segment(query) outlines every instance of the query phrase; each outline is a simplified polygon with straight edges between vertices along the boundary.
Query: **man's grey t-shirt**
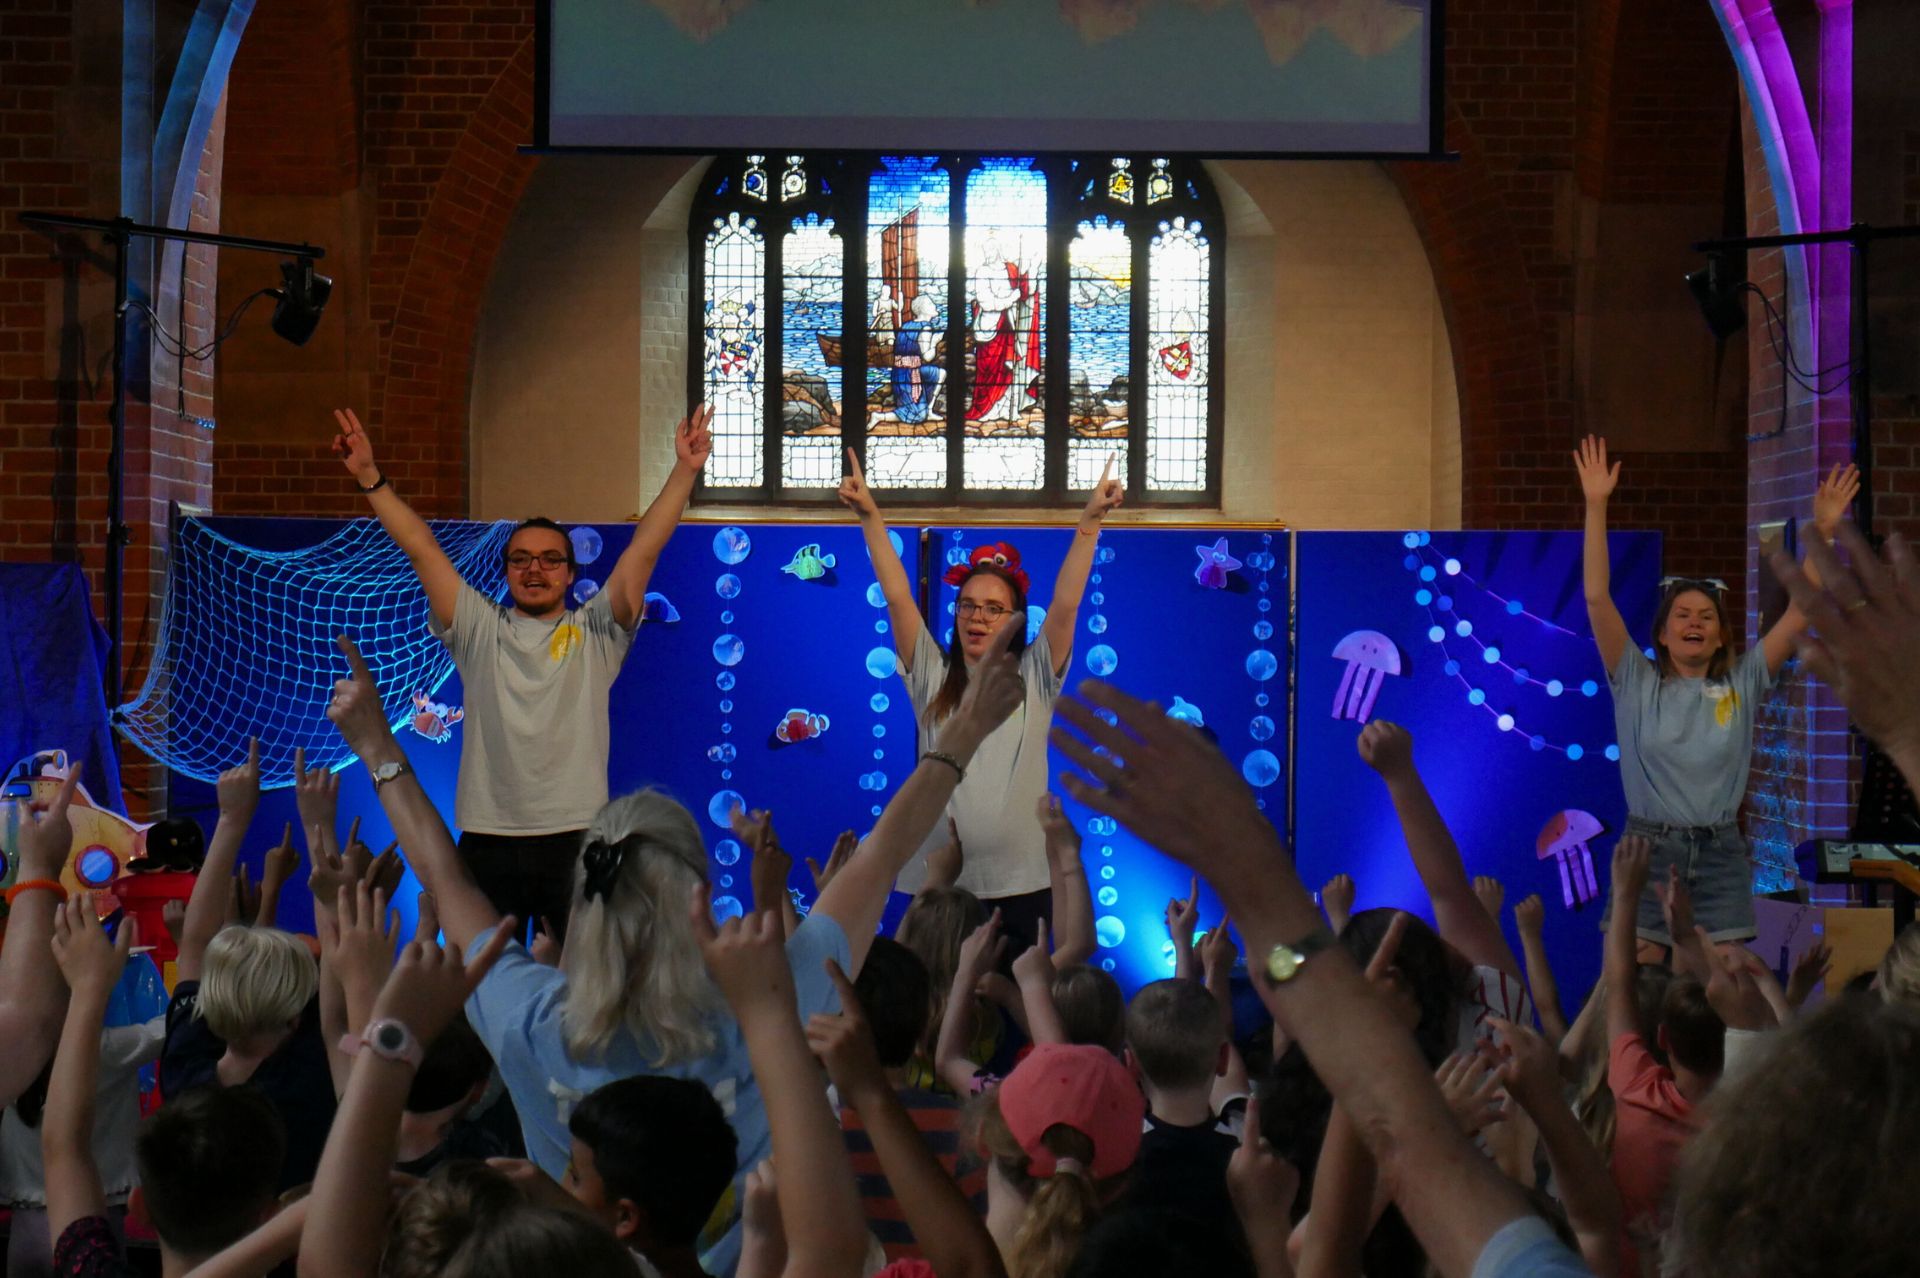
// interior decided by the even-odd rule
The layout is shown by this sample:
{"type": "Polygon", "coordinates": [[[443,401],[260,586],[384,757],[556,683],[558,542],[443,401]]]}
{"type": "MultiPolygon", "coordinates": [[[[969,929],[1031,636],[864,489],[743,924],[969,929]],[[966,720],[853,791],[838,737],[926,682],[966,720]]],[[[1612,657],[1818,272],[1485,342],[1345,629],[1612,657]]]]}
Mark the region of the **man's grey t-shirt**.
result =
{"type": "Polygon", "coordinates": [[[632,632],[616,623],[606,591],[552,620],[532,619],[486,597],[462,581],[450,629],[431,622],[433,633],[447,645],[461,676],[465,698],[464,734],[455,803],[456,822],[462,831],[509,835],[549,834],[585,828],[607,800],[610,732],[608,694],[632,641],[632,632]]]}
{"type": "MultiPolygon", "coordinates": [[[[1020,656],[1026,695],[1024,704],[986,738],[968,766],[966,779],[956,788],[948,810],[956,822],[964,852],[964,867],[957,884],[986,899],[1042,891],[1050,886],[1044,838],[1035,812],[1049,785],[1048,734],[1061,683],[1044,629],[1020,656]]],[[[915,644],[912,667],[901,671],[916,715],[921,751],[933,748],[939,725],[929,722],[928,710],[946,677],[946,657],[923,623],[915,644]]],[[[897,886],[901,891],[914,892],[924,883],[926,846],[901,873],[897,886]]],[[[933,831],[928,847],[945,842],[947,834],[944,824],[933,831]]],[[[1023,624],[1017,617],[1007,624],[1023,624]]]]}
{"type": "Polygon", "coordinates": [[[1735,821],[1746,788],[1751,757],[1755,713],[1773,681],[1761,646],[1748,650],[1724,679],[1661,677],[1655,663],[1629,644],[1610,675],[1623,786],[1630,814],[1653,822],[1685,827],[1708,827],[1735,821]]]}

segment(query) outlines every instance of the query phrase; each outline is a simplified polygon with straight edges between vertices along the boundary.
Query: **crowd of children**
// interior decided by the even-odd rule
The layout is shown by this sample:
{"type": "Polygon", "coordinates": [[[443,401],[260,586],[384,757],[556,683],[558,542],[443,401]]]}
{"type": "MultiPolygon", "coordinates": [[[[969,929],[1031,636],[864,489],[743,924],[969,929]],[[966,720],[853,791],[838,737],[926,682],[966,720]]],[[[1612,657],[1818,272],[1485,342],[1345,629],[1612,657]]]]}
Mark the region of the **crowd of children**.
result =
{"type": "MultiPolygon", "coordinates": [[[[8,1273],[80,1276],[141,1272],[142,1252],[125,1241],[130,1220],[156,1239],[164,1276],[297,1273],[306,1278],[1856,1278],[1920,1271],[1920,1227],[1906,1206],[1904,1164],[1920,1137],[1920,931],[1899,937],[1867,987],[1802,1010],[1823,974],[1817,950],[1784,987],[1738,940],[1753,933],[1731,865],[1741,851],[1727,797],[1743,790],[1753,704],[1795,648],[1909,778],[1920,783],[1920,564],[1897,538],[1878,556],[1840,517],[1847,475],[1823,486],[1808,567],[1776,563],[1795,600],[1788,618],[1745,661],[1730,662],[1710,582],[1671,585],[1643,660],[1606,596],[1604,504],[1618,470],[1590,443],[1577,460],[1589,505],[1588,601],[1615,692],[1634,824],[1613,852],[1602,978],[1570,1025],[1547,964],[1536,897],[1512,907],[1522,954],[1504,940],[1499,884],[1471,874],[1417,766],[1415,742],[1388,722],[1367,725],[1356,745],[1393,806],[1434,925],[1399,910],[1354,910],[1351,879],[1315,897],[1235,768],[1200,731],[1100,682],[1059,689],[1059,667],[1022,656],[1023,627],[988,623],[964,638],[963,677],[924,681],[923,755],[864,839],[810,863],[818,898],[803,919],[777,886],[790,866],[768,813],[739,813],[736,823],[755,860],[756,910],[717,923],[709,901],[705,848],[692,815],[657,792],[626,794],[596,807],[574,856],[564,912],[524,885],[511,889],[559,915],[530,947],[410,772],[381,708],[380,690],[348,638],[328,716],[376,781],[399,851],[379,856],[338,831],[332,778],[296,768],[318,935],[274,928],[271,902],[243,918],[229,888],[260,792],[257,756],[218,783],[219,820],[177,928],[178,979],[163,1021],[106,1029],[107,1007],[138,930],[59,890],[74,780],[22,820],[20,881],[0,954],[0,1190],[12,1208],[8,1273]],[[971,770],[984,758],[1009,794],[1045,724],[1005,725],[1043,715],[1073,799],[1124,824],[1196,876],[1188,897],[1168,904],[1176,974],[1124,996],[1095,950],[1077,839],[1057,800],[1026,804],[1018,875],[990,883],[964,871],[966,830],[942,826],[971,770]],[[1244,957],[1269,1018],[1251,1035],[1235,1035],[1230,982],[1244,957]],[[426,889],[410,939],[391,912],[401,856],[426,889]],[[910,865],[918,892],[893,938],[876,936],[896,881],[910,865]],[[156,1058],[162,1104],[135,1122],[135,1079],[156,1058]],[[1231,911],[1197,937],[1202,880],[1231,911]]],[[[848,497],[878,546],[885,541],[862,485],[848,497]]],[[[499,839],[552,840],[552,830],[501,830],[499,839]]]]}

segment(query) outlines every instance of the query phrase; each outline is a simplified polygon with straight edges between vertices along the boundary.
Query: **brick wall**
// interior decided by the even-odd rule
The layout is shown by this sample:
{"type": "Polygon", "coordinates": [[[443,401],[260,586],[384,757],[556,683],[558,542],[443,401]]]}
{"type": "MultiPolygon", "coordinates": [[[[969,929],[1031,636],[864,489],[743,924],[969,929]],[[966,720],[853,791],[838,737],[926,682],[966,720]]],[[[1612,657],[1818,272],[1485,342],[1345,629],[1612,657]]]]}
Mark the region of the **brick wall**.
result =
{"type": "MultiPolygon", "coordinates": [[[[0,6],[0,558],[76,561],[99,583],[106,512],[107,370],[100,362],[110,348],[111,280],[56,254],[54,241],[17,221],[22,210],[40,209],[111,215],[117,190],[117,94],[83,81],[79,63],[89,32],[76,32],[75,7],[61,0],[0,6]],[[104,127],[93,117],[105,109],[104,127]]],[[[98,43],[86,51],[99,58],[98,43]]]]}

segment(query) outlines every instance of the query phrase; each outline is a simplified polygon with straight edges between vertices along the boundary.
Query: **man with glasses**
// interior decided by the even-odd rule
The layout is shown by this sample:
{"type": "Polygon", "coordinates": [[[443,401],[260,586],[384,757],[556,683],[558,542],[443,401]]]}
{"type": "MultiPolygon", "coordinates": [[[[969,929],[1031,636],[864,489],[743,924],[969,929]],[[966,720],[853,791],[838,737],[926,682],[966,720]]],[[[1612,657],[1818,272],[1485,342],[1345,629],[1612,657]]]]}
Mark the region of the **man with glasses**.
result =
{"type": "MultiPolygon", "coordinates": [[[[479,884],[499,910],[528,922],[546,919],[556,934],[564,933],[581,833],[608,799],[609,693],[640,621],[649,578],[682,514],[711,448],[711,409],[703,405],[675,430],[676,464],[598,592],[574,608],[569,605],[577,568],[572,540],[560,525],[541,517],[519,523],[502,553],[510,602],[502,605],[464,582],[423,521],[377,468],[366,431],[352,410],[334,412],[339,429],[333,445],[388,533],[408,556],[427,594],[432,632],[450,648],[465,694],[465,731],[455,802],[459,847],[479,884]]],[[[376,788],[400,773],[374,776],[376,788]]]]}

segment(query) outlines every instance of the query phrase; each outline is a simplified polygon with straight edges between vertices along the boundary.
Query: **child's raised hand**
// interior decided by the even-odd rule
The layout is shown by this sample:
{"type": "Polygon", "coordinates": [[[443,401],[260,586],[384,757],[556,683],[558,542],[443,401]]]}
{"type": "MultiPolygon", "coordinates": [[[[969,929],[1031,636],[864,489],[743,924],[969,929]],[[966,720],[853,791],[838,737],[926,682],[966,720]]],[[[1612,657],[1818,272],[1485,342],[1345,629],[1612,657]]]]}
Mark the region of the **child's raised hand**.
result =
{"type": "Polygon", "coordinates": [[[971,989],[978,984],[979,978],[997,966],[1006,948],[1007,940],[1000,935],[1001,912],[997,907],[985,921],[964,939],[960,948],[957,964],[956,984],[960,984],[960,977],[964,974],[966,988],[971,989]]]}
{"type": "Polygon", "coordinates": [[[406,1026],[423,1047],[431,1043],[462,1010],[467,1000],[517,932],[517,922],[510,915],[502,921],[470,963],[463,960],[459,947],[443,947],[432,942],[413,941],[404,947],[373,1008],[374,1019],[396,1019],[406,1026]]]}
{"type": "Polygon", "coordinates": [[[1343,931],[1352,914],[1356,896],[1356,885],[1351,876],[1344,872],[1334,876],[1323,885],[1320,896],[1322,907],[1334,932],[1343,931]]]}
{"type": "Polygon", "coordinates": [[[858,838],[852,830],[846,830],[837,836],[824,866],[810,857],[804,860],[812,881],[816,897],[823,891],[851,857],[858,846],[858,838]]]}
{"type": "Polygon", "coordinates": [[[1170,899],[1165,908],[1165,916],[1170,938],[1177,952],[1191,949],[1198,919],[1197,892],[1197,876],[1191,876],[1190,889],[1188,897],[1170,899]]]}
{"type": "Polygon", "coordinates": [[[258,805],[260,790],[259,744],[257,738],[249,738],[248,754],[245,761],[223,771],[215,783],[219,811],[222,818],[231,818],[237,821],[249,821],[258,805]]]}
{"type": "Polygon", "coordinates": [[[105,999],[119,980],[138,933],[137,922],[130,917],[123,920],[113,941],[108,939],[97,918],[95,893],[77,893],[56,908],[51,946],[54,960],[74,995],[105,999]]]}
{"type": "Polygon", "coordinates": [[[1496,877],[1482,875],[1475,876],[1472,882],[1473,891],[1483,907],[1491,918],[1498,922],[1504,903],[1504,886],[1496,877]]]}
{"type": "Polygon", "coordinates": [[[1035,941],[1013,961],[1012,970],[1015,981],[1022,985],[1035,984],[1050,991],[1055,971],[1052,959],[1046,918],[1037,920],[1035,941]]]}
{"type": "Polygon", "coordinates": [[[339,938],[333,953],[334,968],[344,986],[370,991],[378,990],[393,968],[399,920],[388,908],[388,896],[384,890],[373,888],[364,880],[351,887],[342,887],[336,897],[336,914],[339,938]]]}
{"type": "Polygon", "coordinates": [[[805,1027],[809,1049],[826,1065],[830,1078],[844,1103],[857,1106],[858,1099],[889,1088],[878,1054],[877,1045],[852,982],[834,959],[825,960],[827,972],[839,994],[842,1010],[836,1014],[813,1014],[805,1027]]]}
{"type": "Polygon", "coordinates": [[[716,927],[712,917],[709,885],[701,882],[692,893],[689,918],[707,970],[743,1026],[753,1019],[781,1015],[797,1017],[793,977],[786,959],[784,930],[779,911],[770,909],[731,919],[716,927]]]}
{"type": "Polygon", "coordinates": [[[1787,1005],[1796,1009],[1804,1005],[1814,988],[1826,979],[1832,968],[1832,951],[1827,942],[1821,940],[1805,950],[1794,960],[1784,995],[1787,1005]]]}
{"type": "Polygon", "coordinates": [[[1814,497],[1814,521],[1816,529],[1826,541],[1832,541],[1840,524],[1846,517],[1861,488],[1860,474],[1857,466],[1850,462],[1843,466],[1836,464],[1819,486],[1814,497]]]}
{"type": "Polygon", "coordinates": [[[1391,778],[1413,771],[1413,740],[1408,730],[1398,724],[1383,720],[1374,720],[1365,726],[1357,739],[1356,746],[1363,761],[1384,778],[1391,778]]]}
{"type": "MultiPolygon", "coordinates": [[[[304,747],[296,747],[294,766],[295,796],[302,830],[311,833],[318,827],[329,832],[334,829],[337,817],[339,774],[326,767],[306,769],[304,747]]],[[[319,845],[309,841],[310,854],[319,845]]]]}
{"type": "Polygon", "coordinates": [[[1470,1138],[1500,1118],[1499,1092],[1502,1080],[1499,1072],[1479,1052],[1467,1053],[1454,1052],[1436,1070],[1435,1079],[1462,1132],[1470,1138]]]}
{"type": "Polygon", "coordinates": [[[1516,904],[1513,910],[1516,927],[1523,936],[1539,937],[1544,931],[1544,904],[1541,897],[1535,894],[1526,897],[1516,904]]]}
{"type": "Polygon", "coordinates": [[[1237,1214],[1245,1221],[1273,1220],[1284,1222],[1288,1220],[1300,1185],[1300,1174],[1291,1163],[1279,1157],[1272,1146],[1261,1133],[1258,1098],[1248,1099],[1241,1131],[1240,1142],[1230,1158],[1226,1174],[1227,1188],[1237,1214]]]}
{"type": "Polygon", "coordinates": [[[1644,836],[1629,834],[1620,839],[1613,852],[1611,874],[1616,908],[1629,908],[1638,900],[1646,885],[1652,848],[1650,843],[1644,836]]]}
{"type": "Polygon", "coordinates": [[[948,841],[927,856],[926,887],[951,887],[956,883],[964,868],[964,850],[955,819],[949,815],[947,821],[949,836],[948,841]]]}

